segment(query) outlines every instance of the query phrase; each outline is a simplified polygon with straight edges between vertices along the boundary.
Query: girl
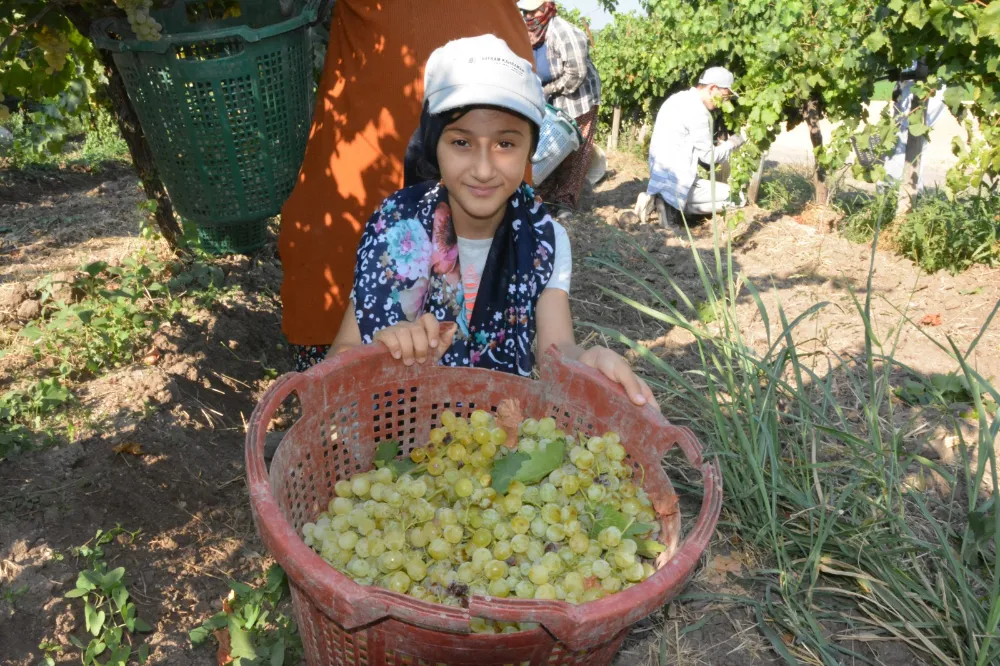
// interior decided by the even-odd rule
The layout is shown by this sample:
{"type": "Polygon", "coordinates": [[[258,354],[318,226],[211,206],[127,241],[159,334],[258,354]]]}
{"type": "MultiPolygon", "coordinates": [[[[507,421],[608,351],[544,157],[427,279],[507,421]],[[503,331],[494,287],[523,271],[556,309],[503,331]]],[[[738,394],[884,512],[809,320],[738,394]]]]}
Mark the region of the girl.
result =
{"type": "Polygon", "coordinates": [[[530,376],[534,362],[532,342],[542,351],[555,344],[564,355],[591,366],[622,385],[635,404],[657,406],[651,391],[621,356],[604,347],[579,348],[574,341],[568,295],[571,270],[570,245],[564,228],[553,220],[522,179],[537,143],[545,106],[541,86],[528,61],[516,55],[497,36],[487,35],[452,41],[430,55],[424,81],[425,101],[414,171],[428,180],[404,189],[387,198],[369,220],[358,251],[354,290],[332,352],[378,341],[406,365],[434,361],[453,366],[474,366],[530,376]]]}

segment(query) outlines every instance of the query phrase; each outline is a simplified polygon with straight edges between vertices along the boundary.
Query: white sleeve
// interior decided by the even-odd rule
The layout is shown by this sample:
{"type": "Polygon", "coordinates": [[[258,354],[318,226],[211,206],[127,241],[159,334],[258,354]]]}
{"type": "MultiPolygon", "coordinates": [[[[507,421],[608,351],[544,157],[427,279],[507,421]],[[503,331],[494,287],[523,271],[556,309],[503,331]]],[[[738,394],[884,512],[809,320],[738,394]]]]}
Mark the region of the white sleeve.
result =
{"type": "Polygon", "coordinates": [[[561,289],[569,294],[572,271],[572,258],[570,242],[566,230],[560,223],[553,221],[554,245],[553,271],[545,289],[561,289]]]}

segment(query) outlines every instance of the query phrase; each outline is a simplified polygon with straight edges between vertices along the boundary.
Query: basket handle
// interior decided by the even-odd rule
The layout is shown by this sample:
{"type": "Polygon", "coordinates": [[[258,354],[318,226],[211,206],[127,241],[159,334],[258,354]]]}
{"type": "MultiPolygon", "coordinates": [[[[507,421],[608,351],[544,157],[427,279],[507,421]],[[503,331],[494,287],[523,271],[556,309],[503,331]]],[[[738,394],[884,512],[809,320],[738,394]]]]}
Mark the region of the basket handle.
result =
{"type": "MultiPolygon", "coordinates": [[[[580,362],[568,358],[554,344],[545,351],[540,364],[540,379],[550,385],[568,386],[573,384],[576,377],[597,385],[601,394],[613,396],[629,407],[636,408],[622,386],[606,377],[603,373],[580,362]]],[[[704,459],[701,444],[689,428],[672,424],[652,405],[647,405],[637,411],[648,423],[651,431],[665,429],[671,436],[651,442],[660,459],[675,445],[679,446],[690,464],[701,469],[704,459]]]]}
{"type": "Polygon", "coordinates": [[[247,42],[255,42],[294,30],[304,25],[311,24],[317,19],[320,0],[307,0],[299,14],[286,20],[256,29],[243,24],[226,26],[212,30],[187,32],[176,34],[163,34],[159,40],[152,42],[130,38],[120,39],[111,39],[110,32],[112,28],[122,23],[123,19],[112,17],[100,19],[93,22],[90,37],[99,48],[119,53],[126,52],[151,52],[163,54],[175,45],[238,37],[247,42]]]}

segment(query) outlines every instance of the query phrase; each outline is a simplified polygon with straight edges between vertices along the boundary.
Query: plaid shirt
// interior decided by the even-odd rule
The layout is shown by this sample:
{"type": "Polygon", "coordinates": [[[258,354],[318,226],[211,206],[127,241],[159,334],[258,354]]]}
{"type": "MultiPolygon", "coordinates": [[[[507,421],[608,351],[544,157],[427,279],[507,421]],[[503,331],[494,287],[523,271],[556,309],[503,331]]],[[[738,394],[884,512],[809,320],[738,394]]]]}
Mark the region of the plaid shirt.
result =
{"type": "Polygon", "coordinates": [[[600,103],[601,83],[597,72],[589,56],[589,42],[585,33],[557,15],[551,21],[546,32],[545,43],[548,49],[548,56],[553,80],[544,86],[544,93],[551,104],[574,118],[582,116],[600,103]]]}

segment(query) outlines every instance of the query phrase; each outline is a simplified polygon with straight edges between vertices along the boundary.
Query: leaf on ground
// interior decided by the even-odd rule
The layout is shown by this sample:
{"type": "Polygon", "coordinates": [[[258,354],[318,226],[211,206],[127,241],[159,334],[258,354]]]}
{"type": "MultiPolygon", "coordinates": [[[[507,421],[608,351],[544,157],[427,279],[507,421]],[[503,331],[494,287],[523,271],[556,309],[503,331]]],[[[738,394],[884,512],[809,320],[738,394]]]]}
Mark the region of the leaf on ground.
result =
{"type": "Polygon", "coordinates": [[[252,660],[256,658],[256,651],[250,638],[250,634],[241,627],[237,618],[230,616],[228,625],[229,643],[229,657],[232,659],[244,659],[252,660]]]}
{"type": "Polygon", "coordinates": [[[140,444],[135,442],[124,442],[112,448],[114,453],[121,454],[127,454],[135,456],[141,456],[145,454],[140,444]]]}
{"type": "Polygon", "coordinates": [[[230,638],[228,628],[224,628],[215,631],[214,635],[218,643],[218,647],[216,657],[218,666],[224,666],[234,661],[231,655],[230,638]]]}
{"type": "Polygon", "coordinates": [[[934,314],[927,314],[921,319],[920,324],[924,326],[940,326],[942,322],[941,315],[936,313],[934,314]]]}
{"type": "Polygon", "coordinates": [[[742,571],[742,562],[738,555],[717,555],[705,565],[703,576],[707,583],[720,585],[725,583],[730,572],[738,576],[742,571]]]}
{"type": "Polygon", "coordinates": [[[515,398],[508,398],[503,400],[498,404],[496,422],[498,427],[502,428],[507,434],[507,438],[504,444],[507,448],[513,449],[516,448],[518,437],[518,430],[521,423],[524,419],[519,400],[515,398]]]}
{"type": "Polygon", "coordinates": [[[596,538],[605,529],[609,527],[617,527],[622,533],[622,538],[632,538],[645,535],[655,529],[656,525],[648,523],[638,522],[606,503],[597,506],[596,518],[590,532],[590,538],[596,538]]]}

